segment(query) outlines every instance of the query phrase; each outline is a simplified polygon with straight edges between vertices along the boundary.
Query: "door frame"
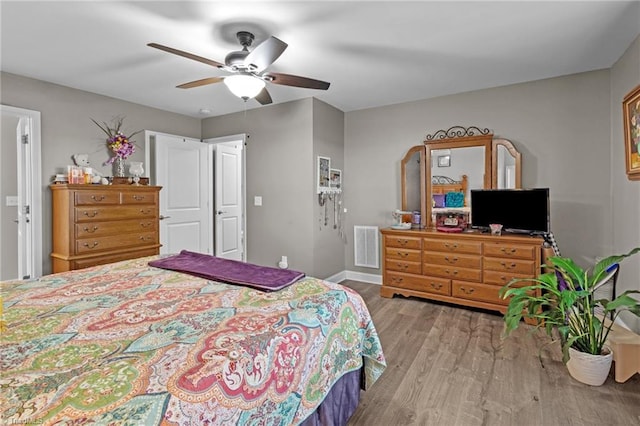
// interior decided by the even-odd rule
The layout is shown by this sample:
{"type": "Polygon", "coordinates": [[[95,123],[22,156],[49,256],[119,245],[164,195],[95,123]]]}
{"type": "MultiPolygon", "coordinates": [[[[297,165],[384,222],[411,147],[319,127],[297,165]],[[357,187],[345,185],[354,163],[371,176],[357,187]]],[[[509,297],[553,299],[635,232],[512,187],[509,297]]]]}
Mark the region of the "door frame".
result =
{"type": "MultiPolygon", "coordinates": [[[[24,200],[23,205],[30,205],[29,218],[31,229],[29,237],[22,241],[23,253],[19,253],[19,263],[22,264],[23,257],[30,253],[30,262],[27,262],[27,270],[20,275],[36,278],[42,276],[43,263],[42,252],[43,241],[42,236],[42,195],[43,191],[41,177],[41,113],[37,111],[4,105],[0,105],[0,114],[27,120],[29,128],[30,140],[27,146],[28,154],[23,157],[25,164],[18,164],[18,175],[23,170],[29,170],[30,181],[28,189],[18,185],[20,193],[18,195],[19,199],[24,200]],[[26,163],[30,157],[30,165],[26,163]]],[[[18,148],[18,159],[20,155],[18,148]]]]}
{"type": "MultiPolygon", "coordinates": [[[[242,212],[242,248],[243,252],[242,257],[242,262],[247,262],[248,257],[247,252],[248,243],[247,242],[248,237],[247,226],[247,216],[246,179],[246,152],[248,135],[244,133],[204,139],[203,142],[211,145],[211,152],[215,151],[215,145],[233,142],[241,141],[243,148],[241,154],[242,170],[241,177],[242,181],[241,186],[242,212]]],[[[213,211],[217,211],[218,207],[215,203],[215,199],[214,194],[211,194],[212,198],[213,211]]],[[[216,230],[214,228],[214,240],[212,241],[214,245],[214,254],[215,252],[215,234],[216,230]]],[[[212,182],[212,187],[215,188],[215,182],[212,182]]],[[[213,156],[211,166],[213,172],[213,156]]],[[[213,227],[215,228],[215,219],[213,227]]],[[[215,172],[211,175],[215,176],[215,172]]]]}

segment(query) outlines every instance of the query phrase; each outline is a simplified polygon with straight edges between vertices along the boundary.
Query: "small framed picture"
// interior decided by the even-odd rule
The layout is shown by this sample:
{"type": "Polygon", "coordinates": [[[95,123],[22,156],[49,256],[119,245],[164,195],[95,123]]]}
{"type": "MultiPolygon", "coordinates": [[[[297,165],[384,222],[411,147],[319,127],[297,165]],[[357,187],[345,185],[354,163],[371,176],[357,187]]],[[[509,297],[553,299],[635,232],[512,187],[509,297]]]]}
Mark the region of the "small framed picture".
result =
{"type": "Polygon", "coordinates": [[[450,167],[450,155],[441,155],[443,156],[438,156],[438,167],[450,167]]]}
{"type": "Polygon", "coordinates": [[[341,189],[341,170],[337,169],[330,169],[330,185],[331,189],[341,189]]]}
{"type": "Polygon", "coordinates": [[[326,157],[318,156],[317,159],[317,170],[318,174],[317,187],[317,192],[320,193],[330,190],[330,158],[326,157]]]}

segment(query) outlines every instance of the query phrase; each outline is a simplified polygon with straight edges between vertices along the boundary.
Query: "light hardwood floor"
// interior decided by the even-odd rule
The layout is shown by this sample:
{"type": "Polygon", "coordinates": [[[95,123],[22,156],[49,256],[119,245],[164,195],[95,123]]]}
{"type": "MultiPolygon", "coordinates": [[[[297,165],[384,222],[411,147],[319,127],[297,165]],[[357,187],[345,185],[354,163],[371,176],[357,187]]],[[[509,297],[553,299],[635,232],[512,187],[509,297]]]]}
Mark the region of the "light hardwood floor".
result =
{"type": "Polygon", "coordinates": [[[348,426],[410,425],[640,425],[640,374],[621,384],[614,381],[612,372],[602,387],[591,387],[580,383],[571,378],[561,360],[561,353],[557,343],[545,347],[546,335],[528,334],[529,326],[521,327],[505,339],[501,338],[503,323],[501,316],[432,302],[421,299],[396,296],[391,300],[379,296],[380,286],[352,281],[343,281],[343,285],[349,286],[361,294],[369,309],[381,340],[388,367],[382,376],[369,390],[362,392],[360,404],[348,426]],[[539,347],[544,347],[542,351],[543,369],[538,356],[539,347]]]}

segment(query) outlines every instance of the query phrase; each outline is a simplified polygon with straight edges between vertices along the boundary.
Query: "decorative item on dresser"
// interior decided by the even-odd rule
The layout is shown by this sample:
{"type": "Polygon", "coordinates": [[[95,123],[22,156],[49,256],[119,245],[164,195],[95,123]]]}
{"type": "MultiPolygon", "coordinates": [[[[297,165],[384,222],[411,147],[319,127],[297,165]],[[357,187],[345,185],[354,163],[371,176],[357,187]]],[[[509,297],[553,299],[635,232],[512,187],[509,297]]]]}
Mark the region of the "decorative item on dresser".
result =
{"type": "Polygon", "coordinates": [[[51,255],[54,273],[72,270],[134,258],[159,254],[159,192],[162,187],[150,186],[116,185],[103,186],[51,184],[53,207],[53,251],[51,255]]]}
{"type": "Polygon", "coordinates": [[[479,232],[452,234],[441,233],[433,230],[416,230],[398,231],[390,229],[383,229],[383,283],[380,294],[384,297],[392,297],[396,294],[407,296],[414,296],[496,311],[505,313],[508,301],[500,298],[499,293],[500,289],[514,278],[535,278],[540,272],[542,238],[519,235],[506,235],[496,236],[479,232]]]}

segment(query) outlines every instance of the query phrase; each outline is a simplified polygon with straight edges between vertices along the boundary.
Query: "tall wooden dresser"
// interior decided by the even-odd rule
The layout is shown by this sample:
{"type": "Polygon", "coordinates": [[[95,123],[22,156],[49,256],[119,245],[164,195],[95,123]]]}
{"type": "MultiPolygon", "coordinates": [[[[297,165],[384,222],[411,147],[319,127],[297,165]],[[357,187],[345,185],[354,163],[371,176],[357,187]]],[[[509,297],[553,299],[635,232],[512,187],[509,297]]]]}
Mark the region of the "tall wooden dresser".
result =
{"type": "Polygon", "coordinates": [[[508,302],[500,298],[498,293],[500,289],[514,278],[531,278],[540,274],[543,238],[518,235],[507,235],[495,236],[478,232],[464,233],[448,233],[426,230],[403,230],[383,229],[383,283],[380,296],[391,297],[395,294],[414,296],[502,312],[505,312],[508,302]]]}
{"type": "Polygon", "coordinates": [[[84,268],[91,266],[158,254],[160,245],[159,238],[159,192],[162,187],[150,186],[118,185],[77,185],[55,184],[50,186],[52,193],[53,233],[53,250],[51,255],[54,273],[84,268]]]}

